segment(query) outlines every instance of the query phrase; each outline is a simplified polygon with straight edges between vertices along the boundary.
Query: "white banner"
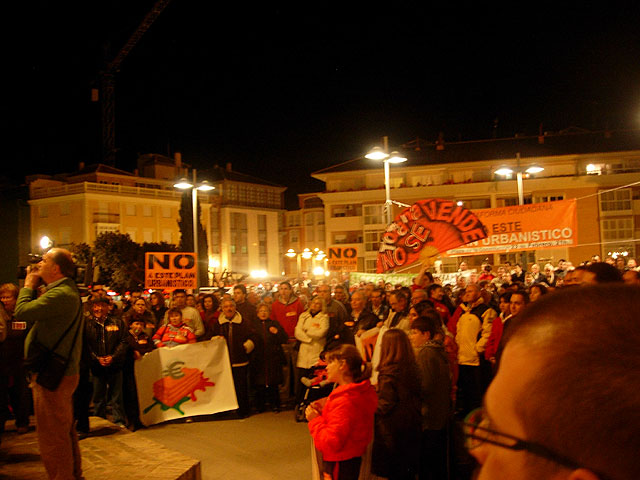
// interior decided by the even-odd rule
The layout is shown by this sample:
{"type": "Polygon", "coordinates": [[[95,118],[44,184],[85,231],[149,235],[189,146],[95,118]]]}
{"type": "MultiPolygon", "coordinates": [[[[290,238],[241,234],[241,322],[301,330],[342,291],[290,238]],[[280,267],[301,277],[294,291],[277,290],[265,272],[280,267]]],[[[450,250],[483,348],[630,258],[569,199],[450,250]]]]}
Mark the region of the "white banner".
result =
{"type": "Polygon", "coordinates": [[[238,408],[226,341],[221,337],[215,337],[209,341],[169,348],[165,347],[154,350],[135,362],[135,373],[141,422],[146,426],[178,418],[217,413],[238,408]]]}

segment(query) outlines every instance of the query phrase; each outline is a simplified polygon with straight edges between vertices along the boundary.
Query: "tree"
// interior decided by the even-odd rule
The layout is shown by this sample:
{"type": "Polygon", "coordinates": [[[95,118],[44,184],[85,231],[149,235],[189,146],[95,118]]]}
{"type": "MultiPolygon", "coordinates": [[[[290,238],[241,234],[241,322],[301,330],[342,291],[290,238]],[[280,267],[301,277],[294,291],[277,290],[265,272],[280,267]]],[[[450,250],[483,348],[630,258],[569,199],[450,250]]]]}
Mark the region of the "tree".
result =
{"type": "MultiPolygon", "coordinates": [[[[191,196],[194,191],[190,194],[187,192],[183,193],[179,212],[180,216],[178,223],[181,234],[181,239],[178,251],[189,252],[194,252],[193,231],[193,213],[192,200],[191,196]]],[[[200,222],[201,214],[200,202],[198,200],[197,205],[197,215],[198,221],[197,225],[198,251],[198,257],[197,261],[198,267],[198,276],[200,285],[208,285],[208,245],[206,233],[201,221],[200,222]]]]}
{"type": "Polygon", "coordinates": [[[92,283],[93,277],[93,252],[91,246],[86,243],[82,242],[78,244],[72,242],[70,250],[74,258],[76,265],[84,267],[84,285],[88,285],[92,283]]]}
{"type": "Polygon", "coordinates": [[[128,234],[124,234],[112,232],[104,232],[97,237],[94,247],[95,260],[100,269],[100,282],[111,286],[115,290],[121,292],[142,287],[144,283],[144,256],[142,252],[142,247],[131,239],[128,234]]]}

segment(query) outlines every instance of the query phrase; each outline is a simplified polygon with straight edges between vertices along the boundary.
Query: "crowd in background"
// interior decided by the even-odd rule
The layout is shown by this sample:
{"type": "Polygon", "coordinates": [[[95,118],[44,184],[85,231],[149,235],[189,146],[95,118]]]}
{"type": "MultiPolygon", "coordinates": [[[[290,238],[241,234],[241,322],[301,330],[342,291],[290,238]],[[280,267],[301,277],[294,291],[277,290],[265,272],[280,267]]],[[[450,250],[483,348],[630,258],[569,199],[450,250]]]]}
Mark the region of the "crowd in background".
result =
{"type": "MultiPolygon", "coordinates": [[[[278,284],[242,285],[193,295],[178,289],[171,293],[134,291],[115,302],[101,285],[92,286],[84,304],[85,323],[79,385],[74,396],[74,410],[81,438],[89,433],[89,413],[111,419],[114,423],[134,430],[141,427],[135,389],[134,362],[153,349],[205,341],[221,335],[227,342],[241,418],[269,408],[278,413],[284,407],[302,404],[311,385],[370,382],[363,373],[367,364],[372,364],[378,399],[369,419],[375,431],[370,464],[373,474],[390,478],[447,478],[456,467],[446,455],[452,418],[463,419],[481,406],[483,396],[499,364],[501,352],[512,325],[526,305],[556,289],[585,284],[619,282],[640,285],[640,272],[634,258],[594,258],[576,267],[561,259],[556,265],[482,265],[478,272],[461,263],[454,282],[446,284],[423,267],[410,286],[393,285],[383,280],[375,283],[284,281],[278,284]],[[354,362],[359,371],[327,372],[330,361],[354,362]],[[376,352],[365,351],[361,340],[378,332],[376,352]],[[344,346],[358,346],[354,353],[344,346]],[[321,374],[322,382],[313,382],[321,374]]],[[[12,414],[19,434],[28,430],[31,398],[21,365],[26,326],[12,317],[19,288],[11,284],[0,285],[3,322],[0,349],[0,430],[12,414]]],[[[318,417],[328,416],[322,404],[307,402],[313,412],[309,426],[321,455],[332,465],[346,459],[317,445],[332,445],[320,432],[318,417]]],[[[359,459],[371,439],[366,436],[353,443],[361,446],[348,453],[359,459]]],[[[356,415],[367,414],[368,409],[362,409],[356,415]]]]}

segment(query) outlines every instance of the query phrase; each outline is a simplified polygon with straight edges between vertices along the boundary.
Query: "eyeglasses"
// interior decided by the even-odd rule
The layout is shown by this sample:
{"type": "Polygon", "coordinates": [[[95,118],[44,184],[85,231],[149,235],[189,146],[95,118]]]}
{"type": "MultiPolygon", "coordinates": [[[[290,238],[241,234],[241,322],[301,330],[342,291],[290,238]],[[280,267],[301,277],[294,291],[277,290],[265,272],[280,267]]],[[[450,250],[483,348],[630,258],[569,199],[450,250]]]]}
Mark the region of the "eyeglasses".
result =
{"type": "Polygon", "coordinates": [[[483,409],[479,408],[469,413],[462,424],[465,437],[465,444],[467,449],[471,450],[483,444],[487,443],[512,450],[517,451],[526,451],[544,459],[554,462],[571,469],[576,469],[584,467],[575,462],[559,454],[544,446],[534,442],[529,442],[508,434],[502,433],[489,428],[490,422],[483,409]]]}

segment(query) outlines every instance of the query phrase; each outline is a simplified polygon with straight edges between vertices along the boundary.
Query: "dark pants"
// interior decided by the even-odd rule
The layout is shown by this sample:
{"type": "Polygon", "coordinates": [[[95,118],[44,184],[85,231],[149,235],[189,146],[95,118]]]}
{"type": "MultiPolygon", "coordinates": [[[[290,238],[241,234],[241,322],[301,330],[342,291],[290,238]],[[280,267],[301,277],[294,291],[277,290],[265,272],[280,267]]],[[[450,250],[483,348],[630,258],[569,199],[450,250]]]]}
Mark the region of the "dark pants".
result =
{"type": "Polygon", "coordinates": [[[78,385],[73,395],[74,417],[77,422],[76,426],[76,430],[81,433],[89,433],[90,429],[89,420],[89,412],[93,388],[88,369],[81,367],[78,385]]]}
{"type": "Polygon", "coordinates": [[[481,372],[479,366],[463,365],[459,365],[459,372],[457,398],[460,409],[463,416],[482,405],[482,391],[481,372]]]}
{"type": "Polygon", "coordinates": [[[9,418],[9,404],[14,415],[16,428],[29,427],[29,415],[32,409],[32,402],[30,392],[26,378],[26,374],[21,366],[17,366],[10,374],[0,375],[0,433],[4,430],[5,421],[9,418]]]}
{"type": "Polygon", "coordinates": [[[280,400],[279,387],[276,385],[256,385],[256,406],[259,411],[264,411],[266,403],[270,405],[272,409],[279,409],[281,404],[280,400]]]}
{"type": "Polygon", "coordinates": [[[421,444],[420,467],[419,480],[447,480],[447,439],[446,428],[441,430],[424,430],[422,434],[421,444]]]}
{"type": "Polygon", "coordinates": [[[134,429],[142,428],[142,424],[140,420],[140,416],[135,377],[133,366],[125,366],[123,373],[123,384],[124,388],[123,395],[124,408],[129,425],[132,425],[134,429]]]}
{"type": "Polygon", "coordinates": [[[122,371],[119,372],[93,376],[93,393],[94,415],[107,419],[106,410],[107,405],[111,406],[111,411],[114,424],[125,424],[125,417],[123,409],[122,388],[122,371]]]}
{"type": "Polygon", "coordinates": [[[357,480],[359,476],[361,461],[361,457],[352,458],[352,459],[336,462],[323,461],[323,473],[330,475],[332,480],[357,480]]]}
{"type": "Polygon", "coordinates": [[[232,367],[232,372],[238,405],[238,414],[243,417],[250,415],[250,407],[248,385],[248,366],[240,366],[238,367],[232,367]]]}

